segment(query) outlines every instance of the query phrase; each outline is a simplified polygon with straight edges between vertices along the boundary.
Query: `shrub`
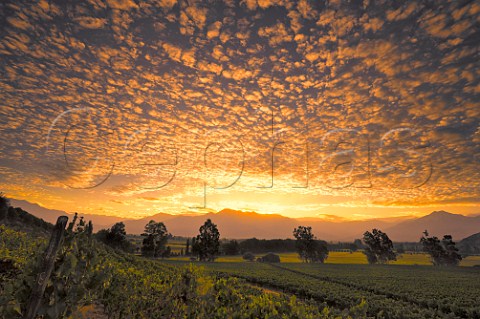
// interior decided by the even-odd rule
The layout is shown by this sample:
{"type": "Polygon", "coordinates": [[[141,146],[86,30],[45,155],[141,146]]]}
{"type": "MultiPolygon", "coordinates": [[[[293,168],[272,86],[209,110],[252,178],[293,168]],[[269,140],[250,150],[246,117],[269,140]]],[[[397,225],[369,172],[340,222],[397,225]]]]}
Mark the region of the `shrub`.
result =
{"type": "Polygon", "coordinates": [[[268,253],[268,254],[260,258],[259,262],[272,263],[280,263],[280,257],[277,255],[272,253],[268,253]]]}
{"type": "Polygon", "coordinates": [[[255,260],[255,256],[250,252],[246,252],[243,256],[243,259],[249,261],[253,261],[255,260]]]}

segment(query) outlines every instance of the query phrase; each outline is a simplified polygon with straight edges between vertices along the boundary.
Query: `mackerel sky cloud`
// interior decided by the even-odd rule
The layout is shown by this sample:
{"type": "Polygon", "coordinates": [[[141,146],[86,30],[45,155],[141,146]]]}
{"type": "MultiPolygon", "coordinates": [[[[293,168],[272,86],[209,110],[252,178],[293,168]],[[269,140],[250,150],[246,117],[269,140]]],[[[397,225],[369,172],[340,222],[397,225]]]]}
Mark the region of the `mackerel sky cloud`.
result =
{"type": "Polygon", "coordinates": [[[214,1],[182,1],[168,0],[8,1],[0,3],[0,135],[0,189],[9,196],[39,203],[47,207],[89,213],[139,217],[159,212],[182,212],[194,210],[245,209],[296,217],[328,214],[354,218],[418,214],[440,209],[469,214],[479,213],[480,187],[479,27],[480,5],[473,1],[284,1],[280,0],[214,1]]]}

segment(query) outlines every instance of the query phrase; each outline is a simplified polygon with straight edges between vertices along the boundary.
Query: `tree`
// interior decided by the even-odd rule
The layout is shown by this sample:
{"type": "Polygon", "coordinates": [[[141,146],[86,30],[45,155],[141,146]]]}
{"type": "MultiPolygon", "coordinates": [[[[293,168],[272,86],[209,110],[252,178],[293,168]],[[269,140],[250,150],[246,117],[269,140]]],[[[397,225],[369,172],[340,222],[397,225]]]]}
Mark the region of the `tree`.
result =
{"type": "Polygon", "coordinates": [[[458,250],[455,245],[456,245],[451,235],[444,235],[443,239],[442,240],[442,244],[446,252],[446,257],[445,264],[452,266],[457,266],[460,262],[462,259],[461,255],[458,252],[458,250]]]}
{"type": "Polygon", "coordinates": [[[194,236],[191,241],[191,255],[196,256],[198,256],[198,246],[196,242],[196,238],[194,236]]]}
{"type": "Polygon", "coordinates": [[[123,222],[118,222],[111,227],[110,230],[107,235],[107,240],[111,241],[112,242],[122,242],[126,240],[126,235],[125,226],[123,222]]]}
{"type": "Polygon", "coordinates": [[[172,253],[171,251],[171,247],[169,246],[168,245],[164,251],[162,251],[161,256],[162,258],[166,258],[170,257],[172,253]]]}
{"type": "Polygon", "coordinates": [[[222,245],[222,249],[226,256],[227,255],[238,255],[240,251],[239,243],[235,240],[232,240],[222,245]]]}
{"type": "Polygon", "coordinates": [[[318,241],[312,233],[311,231],[311,227],[301,226],[294,229],[293,234],[296,239],[296,247],[299,255],[301,259],[305,262],[319,262],[323,263],[328,256],[328,252],[327,243],[323,241],[318,241]]]}
{"type": "Polygon", "coordinates": [[[199,235],[197,235],[195,243],[192,248],[198,256],[200,261],[214,261],[216,255],[218,255],[219,251],[220,241],[219,243],[220,234],[216,225],[208,218],[207,221],[200,227],[199,231],[199,235]]]}
{"type": "Polygon", "coordinates": [[[117,248],[131,253],[134,249],[133,245],[127,240],[127,235],[125,230],[125,226],[123,222],[119,222],[115,224],[109,229],[105,229],[101,230],[95,235],[96,239],[114,248],[117,248]]]}
{"type": "Polygon", "coordinates": [[[2,220],[7,217],[8,209],[10,207],[10,203],[8,198],[7,198],[3,192],[0,192],[0,220],[2,220]]]}
{"type": "Polygon", "coordinates": [[[315,249],[315,254],[313,257],[313,262],[317,262],[324,263],[325,261],[328,257],[329,252],[327,242],[323,241],[316,240],[315,249]]]}
{"type": "Polygon", "coordinates": [[[107,236],[109,232],[109,229],[100,229],[95,235],[95,239],[106,244],[108,244],[107,240],[107,236]]]}
{"type": "Polygon", "coordinates": [[[460,254],[458,254],[458,249],[456,248],[451,235],[446,235],[445,234],[441,242],[436,236],[429,237],[429,233],[425,229],[424,234],[420,240],[423,247],[423,251],[428,253],[431,257],[433,265],[438,266],[444,265],[449,266],[454,266],[458,265],[462,258],[460,254]]]}
{"type": "Polygon", "coordinates": [[[0,208],[8,208],[10,206],[10,202],[8,198],[6,197],[5,193],[1,192],[0,193],[0,208]]]}
{"type": "Polygon", "coordinates": [[[353,243],[357,248],[357,249],[361,249],[365,247],[364,246],[361,239],[355,239],[353,243]]]}
{"type": "Polygon", "coordinates": [[[313,253],[314,249],[314,241],[315,237],[311,231],[311,227],[300,226],[294,229],[293,234],[296,240],[296,247],[299,255],[301,259],[305,262],[309,262],[311,258],[310,258],[313,253]]]}
{"type": "Polygon", "coordinates": [[[365,251],[369,264],[382,263],[380,264],[387,263],[392,260],[396,260],[396,254],[393,249],[393,242],[389,238],[387,234],[377,229],[373,229],[372,232],[365,232],[363,240],[366,246],[365,251]]]}
{"type": "Polygon", "coordinates": [[[190,240],[188,237],[186,243],[185,255],[189,255],[190,241],[190,240]]]}
{"type": "Polygon", "coordinates": [[[263,239],[249,238],[251,239],[242,240],[239,244],[239,248],[241,252],[263,253],[274,252],[278,253],[288,251],[296,251],[296,240],[292,239],[263,239]]]}
{"type": "Polygon", "coordinates": [[[144,234],[143,232],[142,236],[146,237],[143,239],[142,248],[142,255],[152,257],[159,257],[164,252],[168,237],[168,232],[166,226],[161,222],[158,223],[152,220],[145,226],[144,234]]]}

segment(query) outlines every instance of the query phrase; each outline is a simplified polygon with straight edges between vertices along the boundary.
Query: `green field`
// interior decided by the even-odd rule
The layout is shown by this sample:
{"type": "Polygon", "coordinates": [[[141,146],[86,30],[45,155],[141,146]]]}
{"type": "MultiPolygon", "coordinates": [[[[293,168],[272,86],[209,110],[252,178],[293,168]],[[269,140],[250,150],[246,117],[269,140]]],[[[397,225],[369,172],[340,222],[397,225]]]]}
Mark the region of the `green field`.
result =
{"type": "MultiPolygon", "coordinates": [[[[480,318],[480,268],[471,266],[480,265],[480,256],[471,256],[463,259],[460,267],[433,267],[428,254],[400,254],[396,261],[386,265],[368,265],[364,252],[331,252],[325,264],[306,264],[301,261],[296,253],[280,253],[281,264],[270,264],[243,261],[242,256],[221,256],[212,263],[193,262],[216,277],[239,278],[270,293],[293,295],[299,299],[312,301],[321,306],[340,312],[357,307],[366,307],[368,317],[377,318],[480,318]]],[[[176,257],[164,262],[171,265],[180,266],[191,264],[188,257],[176,257]]],[[[256,257],[263,256],[259,253],[256,257]]]]}
{"type": "MultiPolygon", "coordinates": [[[[355,252],[351,253],[345,252],[330,252],[325,264],[368,264],[366,257],[362,252],[355,252]]],[[[430,257],[426,254],[410,254],[402,254],[397,257],[397,261],[391,262],[392,265],[431,265],[430,257]]],[[[280,258],[282,263],[300,263],[302,262],[298,256],[298,253],[279,253],[280,258]]],[[[480,256],[470,256],[463,259],[460,264],[462,266],[469,266],[480,265],[480,256]]],[[[218,262],[244,262],[241,255],[235,256],[221,256],[215,260],[218,262]]],[[[171,260],[185,261],[189,261],[190,257],[172,257],[171,260]]],[[[180,252],[180,248],[169,243],[174,251],[173,247],[176,247],[180,252]]],[[[257,254],[256,257],[262,256],[265,254],[257,254]]]]}
{"type": "MultiPolygon", "coordinates": [[[[308,264],[297,262],[292,254],[283,254],[282,259],[290,258],[293,262],[274,264],[269,264],[254,262],[240,262],[237,257],[225,258],[213,263],[194,262],[215,276],[237,277],[271,292],[289,294],[305,300],[314,300],[317,304],[338,310],[349,309],[365,301],[369,316],[381,318],[480,318],[480,268],[466,267],[443,268],[421,265],[373,265],[349,264],[345,261],[355,261],[360,256],[355,256],[350,259],[339,257],[343,264],[308,264]]],[[[171,265],[182,266],[190,263],[179,260],[163,262],[171,265]]],[[[417,262],[419,258],[411,258],[411,262],[417,262]]]]}
{"type": "MultiPolygon", "coordinates": [[[[281,264],[270,264],[244,261],[241,255],[231,256],[219,256],[214,263],[191,262],[189,257],[173,257],[163,263],[180,267],[192,264],[199,266],[214,277],[237,278],[261,289],[264,293],[294,296],[300,300],[312,302],[322,308],[329,309],[338,315],[347,311],[351,315],[358,308],[365,312],[368,318],[480,318],[480,268],[471,266],[480,265],[480,256],[472,256],[464,258],[458,267],[433,267],[429,255],[422,253],[406,253],[397,255],[397,260],[387,265],[368,265],[367,259],[363,251],[351,252],[334,252],[330,252],[325,264],[304,264],[295,252],[279,253],[281,264]]],[[[178,241],[167,244],[178,249],[184,249],[184,242],[178,241]]],[[[256,254],[255,257],[260,257],[265,254],[256,254]]]]}

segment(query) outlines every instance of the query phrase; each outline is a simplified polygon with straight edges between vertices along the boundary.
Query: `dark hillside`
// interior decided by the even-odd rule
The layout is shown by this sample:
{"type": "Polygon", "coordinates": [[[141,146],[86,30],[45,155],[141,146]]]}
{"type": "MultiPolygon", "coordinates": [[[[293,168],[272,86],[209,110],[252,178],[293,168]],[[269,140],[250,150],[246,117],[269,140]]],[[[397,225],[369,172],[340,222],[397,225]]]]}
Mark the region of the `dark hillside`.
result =
{"type": "Polygon", "coordinates": [[[0,211],[0,225],[5,225],[12,229],[19,231],[30,233],[45,235],[51,232],[53,228],[52,224],[47,222],[42,219],[38,218],[24,210],[18,207],[16,208],[10,206],[6,209],[0,211]]]}
{"type": "Polygon", "coordinates": [[[457,246],[459,250],[462,255],[480,255],[480,233],[476,233],[460,241],[457,246]]]}

